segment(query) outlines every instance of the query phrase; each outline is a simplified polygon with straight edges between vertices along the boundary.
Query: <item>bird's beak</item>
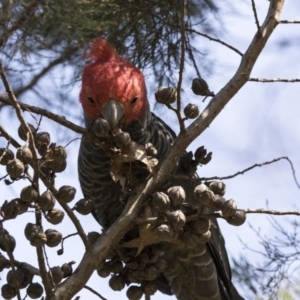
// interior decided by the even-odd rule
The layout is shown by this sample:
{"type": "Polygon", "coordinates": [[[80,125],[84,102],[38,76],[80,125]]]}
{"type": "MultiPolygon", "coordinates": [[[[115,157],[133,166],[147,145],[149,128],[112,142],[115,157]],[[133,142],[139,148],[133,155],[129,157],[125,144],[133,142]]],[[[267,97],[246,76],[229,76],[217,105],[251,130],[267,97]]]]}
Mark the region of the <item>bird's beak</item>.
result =
{"type": "Polygon", "coordinates": [[[102,108],[101,113],[102,117],[107,121],[112,129],[116,128],[120,120],[123,116],[124,114],[124,110],[122,106],[115,100],[114,99],[110,99],[106,105],[102,108]]]}

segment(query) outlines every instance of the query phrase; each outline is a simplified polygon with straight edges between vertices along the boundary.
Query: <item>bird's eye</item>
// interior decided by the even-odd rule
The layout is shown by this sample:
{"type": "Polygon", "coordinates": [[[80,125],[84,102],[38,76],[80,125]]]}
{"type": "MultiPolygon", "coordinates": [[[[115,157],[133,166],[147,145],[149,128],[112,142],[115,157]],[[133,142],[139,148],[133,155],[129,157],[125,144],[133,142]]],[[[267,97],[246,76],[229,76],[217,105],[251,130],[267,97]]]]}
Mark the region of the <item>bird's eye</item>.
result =
{"type": "Polygon", "coordinates": [[[131,100],[130,103],[132,104],[136,103],[137,99],[138,101],[138,96],[134,96],[131,100]]]}
{"type": "Polygon", "coordinates": [[[94,99],[90,96],[87,97],[88,101],[92,104],[96,104],[95,103],[94,99]]]}

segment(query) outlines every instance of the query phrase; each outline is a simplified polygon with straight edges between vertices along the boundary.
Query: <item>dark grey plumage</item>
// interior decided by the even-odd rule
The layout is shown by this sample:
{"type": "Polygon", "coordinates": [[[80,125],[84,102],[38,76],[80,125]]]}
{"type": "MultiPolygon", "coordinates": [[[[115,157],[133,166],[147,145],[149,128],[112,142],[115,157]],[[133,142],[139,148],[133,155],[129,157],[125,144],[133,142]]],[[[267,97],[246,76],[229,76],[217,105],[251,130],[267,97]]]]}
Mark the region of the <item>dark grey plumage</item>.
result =
{"type": "MultiPolygon", "coordinates": [[[[186,249],[173,244],[161,243],[160,246],[165,253],[164,258],[168,261],[168,266],[164,274],[173,292],[179,300],[234,300],[243,299],[237,292],[231,282],[231,273],[224,241],[216,220],[213,220],[211,230],[212,236],[210,241],[206,244],[198,244],[194,249],[186,249]]],[[[85,137],[81,143],[78,161],[79,178],[84,197],[94,200],[94,214],[99,223],[106,229],[116,220],[124,208],[124,204],[120,202],[121,190],[120,185],[114,182],[110,175],[110,159],[107,155],[104,150],[94,144],[85,137]]],[[[130,133],[132,139],[136,142],[144,145],[148,142],[152,143],[158,151],[158,160],[162,159],[167,153],[173,143],[175,136],[174,132],[159,118],[150,112],[149,106],[143,119],[139,122],[136,122],[125,130],[130,133]]],[[[187,192],[187,202],[192,202],[192,192],[193,188],[192,183],[180,182],[187,192]]],[[[169,180],[167,186],[175,185],[175,181],[169,180]]],[[[185,172],[178,167],[175,172],[180,173],[185,172]]],[[[86,118],[86,123],[88,127],[91,123],[91,121],[86,118]]]]}

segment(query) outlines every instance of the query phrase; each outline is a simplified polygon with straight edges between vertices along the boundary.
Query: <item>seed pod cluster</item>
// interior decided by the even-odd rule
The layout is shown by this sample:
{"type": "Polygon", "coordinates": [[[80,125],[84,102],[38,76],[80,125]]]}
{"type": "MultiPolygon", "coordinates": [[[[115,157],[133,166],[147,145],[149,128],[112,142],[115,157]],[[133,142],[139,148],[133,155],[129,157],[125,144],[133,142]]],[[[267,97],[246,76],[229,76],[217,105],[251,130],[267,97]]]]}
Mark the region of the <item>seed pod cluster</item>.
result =
{"type": "MultiPolygon", "coordinates": [[[[194,197],[195,201],[208,208],[214,211],[218,211],[221,210],[223,216],[229,224],[237,226],[242,225],[246,219],[246,215],[245,211],[237,209],[237,205],[235,200],[231,199],[227,200],[223,197],[227,188],[223,182],[209,182],[207,183],[198,185],[194,190],[194,197]]],[[[193,230],[195,230],[195,226],[193,222],[191,222],[190,225],[193,230]]]]}
{"type": "Polygon", "coordinates": [[[207,150],[203,147],[205,146],[198,147],[194,154],[193,153],[192,151],[186,153],[181,157],[180,162],[181,167],[184,169],[185,173],[189,174],[193,174],[196,172],[198,164],[203,165],[205,165],[209,163],[212,158],[212,152],[207,152],[207,150]]]}

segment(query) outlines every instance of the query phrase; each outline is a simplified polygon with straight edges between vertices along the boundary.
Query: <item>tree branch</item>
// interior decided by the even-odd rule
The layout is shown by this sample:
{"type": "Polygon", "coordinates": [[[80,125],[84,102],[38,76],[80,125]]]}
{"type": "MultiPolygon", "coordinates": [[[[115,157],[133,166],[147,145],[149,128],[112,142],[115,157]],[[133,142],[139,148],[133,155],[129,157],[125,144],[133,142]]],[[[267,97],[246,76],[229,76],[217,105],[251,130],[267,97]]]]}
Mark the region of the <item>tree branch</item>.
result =
{"type": "Polygon", "coordinates": [[[264,83],[277,82],[289,82],[291,83],[300,82],[300,79],[284,79],[276,78],[272,79],[256,78],[250,78],[249,81],[260,82],[264,83]]]}
{"type": "Polygon", "coordinates": [[[254,13],[255,21],[257,28],[258,31],[260,31],[260,27],[258,18],[257,13],[256,7],[255,4],[255,0],[251,0],[253,13],[254,13]]]}

